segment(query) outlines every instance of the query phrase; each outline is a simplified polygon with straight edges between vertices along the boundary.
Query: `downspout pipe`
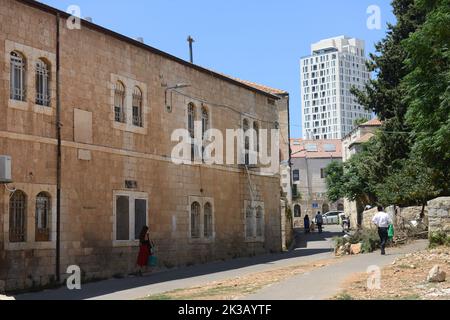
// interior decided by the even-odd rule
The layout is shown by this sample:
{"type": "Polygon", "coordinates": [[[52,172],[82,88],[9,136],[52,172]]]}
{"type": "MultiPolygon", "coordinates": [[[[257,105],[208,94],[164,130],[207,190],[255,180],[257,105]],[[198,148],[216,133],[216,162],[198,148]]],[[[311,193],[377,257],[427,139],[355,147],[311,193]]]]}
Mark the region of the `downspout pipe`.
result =
{"type": "Polygon", "coordinates": [[[59,284],[61,280],[60,274],[60,261],[61,227],[61,164],[62,160],[61,153],[61,112],[60,89],[60,15],[58,12],[56,15],[56,125],[57,147],[57,193],[56,216],[56,249],[55,274],[57,283],[59,284]]]}

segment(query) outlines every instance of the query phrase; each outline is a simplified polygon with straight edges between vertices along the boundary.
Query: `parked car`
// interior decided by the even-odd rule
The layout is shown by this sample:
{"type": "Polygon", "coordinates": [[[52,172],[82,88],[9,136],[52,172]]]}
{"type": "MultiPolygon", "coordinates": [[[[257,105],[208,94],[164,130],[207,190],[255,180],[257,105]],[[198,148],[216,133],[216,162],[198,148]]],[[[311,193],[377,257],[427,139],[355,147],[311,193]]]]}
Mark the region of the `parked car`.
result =
{"type": "Polygon", "coordinates": [[[325,225],[339,224],[339,217],[345,212],[339,211],[332,211],[325,213],[323,216],[323,221],[325,225]]]}

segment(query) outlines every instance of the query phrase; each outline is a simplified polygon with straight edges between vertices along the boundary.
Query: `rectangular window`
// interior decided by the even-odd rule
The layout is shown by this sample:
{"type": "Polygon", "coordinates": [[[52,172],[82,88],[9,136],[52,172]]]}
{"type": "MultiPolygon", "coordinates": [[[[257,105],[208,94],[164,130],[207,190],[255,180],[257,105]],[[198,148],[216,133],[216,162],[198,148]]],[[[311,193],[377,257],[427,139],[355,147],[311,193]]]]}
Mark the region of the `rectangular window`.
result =
{"type": "Polygon", "coordinates": [[[142,193],[124,191],[115,193],[115,241],[134,241],[139,239],[139,236],[143,226],[148,226],[148,204],[147,195],[142,193]]]}
{"type": "Polygon", "coordinates": [[[321,170],[321,179],[325,179],[326,177],[326,170],[327,169],[323,168],[321,170]]]}
{"type": "Polygon", "coordinates": [[[294,170],[293,173],[293,181],[295,182],[300,181],[300,174],[299,170],[294,170]]]}

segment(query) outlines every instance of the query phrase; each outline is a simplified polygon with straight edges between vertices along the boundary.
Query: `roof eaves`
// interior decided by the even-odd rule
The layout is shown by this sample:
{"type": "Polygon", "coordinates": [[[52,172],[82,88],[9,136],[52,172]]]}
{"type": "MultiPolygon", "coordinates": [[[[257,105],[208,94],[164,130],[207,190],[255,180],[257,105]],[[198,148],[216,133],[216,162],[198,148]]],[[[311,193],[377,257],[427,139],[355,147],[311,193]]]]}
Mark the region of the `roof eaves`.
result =
{"type": "MultiPolygon", "coordinates": [[[[80,19],[82,24],[93,29],[121,40],[133,45],[149,51],[153,53],[164,57],[173,61],[194,69],[200,72],[204,73],[252,91],[262,94],[271,98],[279,100],[280,98],[278,95],[267,92],[246,84],[224,75],[207,69],[198,65],[196,65],[177,57],[160,50],[141,42],[111,30],[83,19],[80,19]]],[[[55,15],[59,14],[62,17],[67,18],[71,16],[68,13],[34,0],[14,0],[24,4],[55,15]]]]}

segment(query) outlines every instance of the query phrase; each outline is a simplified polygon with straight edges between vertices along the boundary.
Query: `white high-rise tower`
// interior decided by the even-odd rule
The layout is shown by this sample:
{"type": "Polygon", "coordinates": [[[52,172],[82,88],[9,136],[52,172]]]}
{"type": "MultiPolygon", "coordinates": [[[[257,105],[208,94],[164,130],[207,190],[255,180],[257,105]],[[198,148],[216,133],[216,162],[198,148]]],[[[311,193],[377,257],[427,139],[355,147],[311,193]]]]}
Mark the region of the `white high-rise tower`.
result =
{"type": "Polygon", "coordinates": [[[371,76],[366,67],[365,41],[344,36],[327,39],[311,45],[311,55],[301,59],[301,80],[303,138],[308,139],[341,139],[353,129],[355,120],[362,118],[371,119],[371,113],[355,101],[355,97],[349,92],[352,87],[362,89],[371,76]]]}

